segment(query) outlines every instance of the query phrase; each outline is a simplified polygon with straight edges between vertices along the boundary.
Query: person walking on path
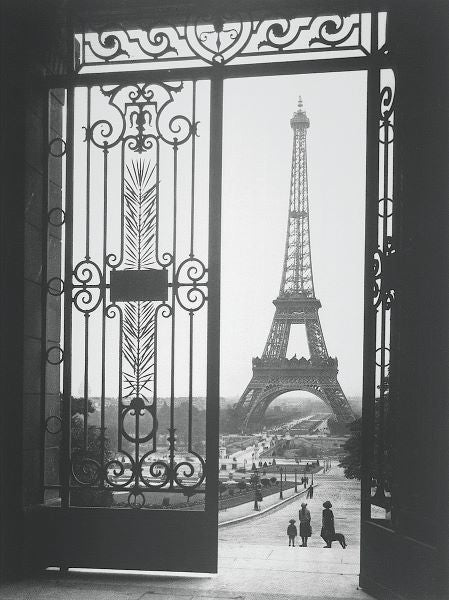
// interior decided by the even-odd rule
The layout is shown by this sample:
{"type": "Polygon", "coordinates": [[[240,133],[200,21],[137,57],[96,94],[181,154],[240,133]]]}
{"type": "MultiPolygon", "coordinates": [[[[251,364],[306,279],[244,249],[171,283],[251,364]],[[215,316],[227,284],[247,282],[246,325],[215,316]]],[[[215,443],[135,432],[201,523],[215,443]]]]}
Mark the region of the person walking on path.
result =
{"type": "Polygon", "coordinates": [[[312,532],[311,527],[311,516],[310,512],[307,508],[307,504],[303,502],[299,511],[300,531],[300,536],[302,540],[301,547],[307,547],[307,539],[311,536],[312,532]]]}
{"type": "Polygon", "coordinates": [[[313,499],[313,495],[314,491],[313,485],[311,485],[308,490],[307,493],[306,498],[309,499],[313,499]]]}
{"type": "Polygon", "coordinates": [[[295,547],[295,538],[297,535],[297,529],[295,525],[294,524],[296,521],[294,519],[290,519],[289,523],[290,523],[288,527],[287,528],[287,533],[289,540],[289,546],[291,546],[295,547]]]}
{"type": "Polygon", "coordinates": [[[331,548],[332,541],[335,535],[334,516],[332,510],[330,510],[332,506],[331,502],[327,500],[323,504],[324,509],[322,512],[322,521],[321,536],[326,543],[325,548],[331,548]]]}

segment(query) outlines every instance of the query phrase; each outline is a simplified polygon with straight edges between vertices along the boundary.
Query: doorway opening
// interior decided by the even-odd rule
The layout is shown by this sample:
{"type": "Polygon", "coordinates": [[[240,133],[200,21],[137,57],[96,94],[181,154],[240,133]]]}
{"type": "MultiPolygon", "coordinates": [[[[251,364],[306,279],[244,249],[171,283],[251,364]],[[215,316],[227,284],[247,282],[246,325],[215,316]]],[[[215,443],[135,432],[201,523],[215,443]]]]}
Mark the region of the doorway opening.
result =
{"type": "MultiPolygon", "coordinates": [[[[356,76],[358,72],[308,76],[298,76],[227,81],[226,77],[204,77],[196,71],[183,71],[185,82],[173,82],[173,74],[164,71],[164,77],[126,71],[126,60],[121,84],[114,84],[116,75],[108,68],[83,80],[90,58],[83,55],[80,65],[81,79],[67,90],[67,144],[59,138],[61,148],[52,148],[54,139],[49,139],[50,155],[65,165],[66,187],[64,208],[59,207],[57,224],[49,220],[50,227],[63,227],[64,267],[56,277],[58,287],[43,290],[43,298],[48,293],[65,299],[59,331],[64,331],[64,349],[59,342],[47,349],[46,322],[43,326],[42,392],[59,378],[62,362],[63,404],[59,405],[59,389],[53,390],[55,409],[61,408],[63,415],[41,413],[43,424],[41,443],[45,462],[48,436],[62,434],[61,463],[53,484],[43,486],[61,497],[52,507],[121,508],[142,509],[141,516],[122,517],[125,511],[108,510],[104,513],[112,526],[129,518],[161,525],[160,514],[150,515],[146,508],[165,509],[172,505],[171,500],[155,507],[150,492],[161,498],[163,493],[200,492],[205,482],[205,502],[193,517],[192,505],[174,507],[188,510],[192,532],[200,522],[216,527],[217,495],[221,500],[227,484],[231,493],[239,466],[237,457],[230,455],[224,441],[221,471],[229,470],[226,482],[216,477],[219,391],[218,387],[220,262],[223,253],[223,316],[221,331],[234,329],[242,340],[253,341],[262,335],[265,341],[262,351],[249,352],[244,343],[222,341],[234,351],[240,346],[252,359],[253,378],[244,390],[236,392],[237,408],[230,412],[231,436],[237,420],[240,439],[231,441],[243,455],[243,474],[249,468],[254,476],[248,480],[257,494],[255,506],[263,500],[257,468],[278,467],[275,453],[268,462],[260,454],[270,449],[251,442],[269,406],[281,395],[294,391],[309,392],[319,397],[330,407],[338,425],[345,426],[353,420],[354,411],[348,400],[348,385],[337,375],[342,371],[335,354],[328,351],[336,336],[332,329],[333,319],[324,319],[320,297],[340,302],[339,319],[352,325],[344,332],[346,347],[337,350],[341,361],[346,349],[357,346],[351,340],[355,319],[342,304],[351,293],[347,283],[352,281],[342,266],[358,262],[362,273],[362,242],[346,262],[344,245],[339,237],[347,214],[348,184],[353,183],[353,172],[363,172],[363,165],[336,167],[344,139],[347,144],[351,134],[349,114],[355,114],[350,100],[322,86],[321,81],[356,76]],[[275,176],[288,162],[282,152],[292,144],[272,136],[283,132],[275,118],[288,110],[281,105],[289,96],[284,82],[293,82],[301,93],[296,92],[290,125],[294,132],[290,176],[277,180],[275,176]],[[317,150],[323,164],[325,150],[332,149],[325,176],[313,177],[314,166],[309,164],[307,151],[313,150],[312,137],[306,145],[306,133],[310,126],[310,120],[321,124],[322,138],[327,141],[317,150]],[[108,379],[110,374],[116,394],[110,404],[118,410],[110,421],[117,422],[117,447],[112,447],[113,457],[108,455],[106,430],[108,379]],[[207,260],[198,259],[193,249],[195,221],[199,216],[199,179],[208,190],[208,199],[204,195],[202,239],[207,260]],[[207,404],[205,417],[211,427],[198,441],[194,439],[191,419],[197,392],[207,404]],[[83,396],[80,446],[74,446],[72,406],[77,404],[73,395],[75,386],[83,396]],[[326,199],[321,208],[321,221],[311,221],[309,207],[309,179],[326,199]],[[187,375],[188,411],[179,411],[180,419],[175,418],[177,400],[183,401],[175,372],[180,365],[187,375]],[[257,305],[257,299],[267,307],[269,296],[274,297],[275,312],[268,336],[257,322],[257,315],[267,309],[257,305]],[[233,306],[227,295],[226,264],[233,265],[234,293],[242,301],[226,324],[226,311],[233,306]],[[307,108],[314,93],[317,98],[333,98],[327,123],[307,108]],[[257,104],[247,103],[246,110],[252,112],[238,128],[245,133],[245,139],[239,139],[229,115],[240,115],[242,98],[255,98],[257,104]],[[156,352],[165,368],[165,389],[170,389],[170,402],[155,410],[160,398],[156,390],[156,379],[161,391],[164,381],[155,360],[156,352]],[[106,491],[109,496],[101,506],[91,501],[72,502],[75,496],[92,490],[96,493],[106,491]],[[296,346],[292,330],[299,326],[305,329],[308,353],[299,348],[291,354],[289,346],[296,346]],[[89,388],[94,382],[100,387],[99,424],[92,418],[89,400],[96,392],[89,388]],[[232,247],[219,249],[220,232],[225,232],[230,213],[233,220],[232,247]],[[328,292],[319,291],[312,272],[330,270],[328,292]],[[313,271],[311,240],[327,229],[326,246],[316,253],[313,271]],[[271,205],[281,207],[281,195],[287,199],[287,232],[277,234],[276,228],[285,217],[284,210],[270,211],[271,205]],[[192,321],[207,302],[207,317],[199,331],[192,333],[192,321]],[[168,437],[159,439],[158,420],[168,408],[168,437]],[[230,142],[233,156],[239,158],[230,178],[226,173],[226,156],[230,142]],[[155,332],[163,333],[163,319],[170,318],[170,326],[165,328],[166,351],[155,342],[155,332]],[[206,128],[204,162],[199,155],[198,124],[206,128]],[[89,447],[89,419],[99,431],[95,450],[89,447]],[[251,331],[242,335],[245,329],[235,316],[239,313],[254,321],[251,331]],[[246,190],[240,171],[242,165],[251,182],[257,182],[261,188],[246,190]],[[231,88],[247,88],[234,93],[239,110],[226,105],[231,88]],[[224,177],[223,228],[221,218],[222,149],[225,154],[224,177]],[[227,181],[242,184],[231,193],[238,206],[227,200],[227,181]],[[281,284],[276,295],[272,275],[281,264],[281,284]],[[206,114],[202,122],[196,120],[202,96],[206,114]],[[202,388],[193,386],[193,375],[202,372],[202,388]],[[177,337],[183,321],[183,332],[191,331],[180,343],[177,337]],[[181,437],[175,422],[183,422],[186,433],[181,437]],[[190,358],[187,362],[179,353],[182,343],[190,358]],[[249,266],[253,281],[238,269],[249,266]],[[262,81],[276,85],[266,89],[256,89],[262,81]],[[163,163],[168,160],[170,176],[165,178],[163,163]],[[158,246],[167,231],[172,234],[164,245],[158,246]],[[90,368],[99,350],[101,358],[94,369],[90,368]],[[127,495],[122,505],[115,501],[120,494],[127,495]],[[307,91],[306,80],[319,83],[307,91]],[[249,313],[244,311],[244,302],[251,302],[249,313]],[[225,85],[224,119],[222,89],[223,81],[225,85]],[[174,111],[161,117],[168,105],[174,111]],[[233,241],[237,238],[245,241],[241,247],[233,241]],[[164,218],[170,221],[170,227],[164,227],[164,218]],[[55,431],[47,428],[55,420],[55,431]],[[152,234],[152,223],[155,218],[157,224],[152,234]],[[79,119],[79,103],[84,107],[79,119]],[[244,148],[249,139],[254,146],[244,148]],[[51,368],[56,375],[46,377],[51,368]],[[105,111],[98,107],[101,99],[105,111]],[[285,239],[280,246],[275,242],[285,239]]],[[[384,343],[389,331],[382,316],[380,356],[380,386],[385,390],[386,347],[384,343]]],[[[327,456],[322,466],[317,455],[314,465],[306,463],[305,479],[329,466],[327,456]]],[[[283,485],[289,482],[286,464],[274,478],[283,500],[283,485]]],[[[383,219],[388,220],[390,192],[388,188],[383,197],[383,219]]],[[[366,71],[359,71],[359,87],[367,90],[366,71]]],[[[392,100],[388,90],[380,94],[383,108],[392,100]]],[[[385,145],[389,130],[386,114],[382,124],[385,145]]],[[[359,182],[359,200],[365,197],[363,177],[359,182]]],[[[266,443],[279,446],[279,436],[275,433],[266,443]]],[[[85,49],[91,45],[90,33],[81,39],[85,49]]],[[[238,369],[233,369],[231,377],[235,384],[239,379],[238,369]]],[[[74,557],[82,566],[87,559],[82,554],[74,557]]],[[[388,250],[384,231],[379,246],[388,250]]],[[[294,485],[296,489],[298,469],[293,465],[294,485]]],[[[362,139],[357,159],[364,158],[362,139]]],[[[94,510],[86,512],[95,523],[94,510]]],[[[267,35],[279,29],[269,27],[267,35]]],[[[249,482],[240,481],[243,490],[249,482]]],[[[175,514],[180,523],[184,515],[175,514]]],[[[208,538],[210,548],[217,545],[208,538]]],[[[358,371],[352,366],[346,373],[358,371]]],[[[125,52],[116,55],[131,56],[125,52]]]]}
{"type": "Polygon", "coordinates": [[[219,553],[225,557],[242,551],[250,556],[255,546],[273,551],[273,555],[299,569],[297,556],[287,555],[285,530],[291,517],[298,520],[298,510],[304,501],[312,513],[313,534],[301,559],[304,570],[333,573],[332,560],[325,571],[318,560],[324,543],[320,536],[323,502],[329,500],[334,506],[336,530],[346,535],[350,573],[358,575],[360,534],[360,481],[346,478],[340,463],[349,452],[346,444],[354,434],[350,424],[361,417],[363,340],[366,167],[366,71],[256,78],[225,81],[224,94],[221,355],[221,427],[220,470],[219,553]]]}

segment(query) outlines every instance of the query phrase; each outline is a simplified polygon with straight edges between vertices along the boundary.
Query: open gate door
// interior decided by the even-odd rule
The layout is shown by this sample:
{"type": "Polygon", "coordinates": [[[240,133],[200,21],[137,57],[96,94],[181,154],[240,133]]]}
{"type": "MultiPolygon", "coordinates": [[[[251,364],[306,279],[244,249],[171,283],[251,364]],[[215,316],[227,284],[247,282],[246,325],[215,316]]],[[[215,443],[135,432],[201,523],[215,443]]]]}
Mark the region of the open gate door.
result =
{"type": "Polygon", "coordinates": [[[449,255],[447,248],[449,225],[447,205],[448,190],[447,171],[448,141],[448,55],[442,23],[448,24],[448,6],[415,2],[405,10],[393,6],[388,15],[393,71],[374,65],[368,71],[367,230],[363,420],[361,556],[360,585],[378,598],[443,599],[449,596],[448,545],[448,413],[449,379],[447,373],[449,336],[447,311],[449,255]],[[370,263],[374,255],[374,273],[370,263]]]}
{"type": "Polygon", "coordinates": [[[43,464],[41,505],[27,510],[29,563],[45,568],[49,566],[209,572],[217,570],[217,548],[219,283],[218,252],[220,236],[221,82],[186,80],[173,82],[145,73],[119,81],[99,75],[93,84],[49,90],[47,133],[48,137],[46,229],[43,304],[43,342],[40,391],[46,402],[42,415],[43,464]],[[220,110],[211,116],[211,97],[220,110]]]}

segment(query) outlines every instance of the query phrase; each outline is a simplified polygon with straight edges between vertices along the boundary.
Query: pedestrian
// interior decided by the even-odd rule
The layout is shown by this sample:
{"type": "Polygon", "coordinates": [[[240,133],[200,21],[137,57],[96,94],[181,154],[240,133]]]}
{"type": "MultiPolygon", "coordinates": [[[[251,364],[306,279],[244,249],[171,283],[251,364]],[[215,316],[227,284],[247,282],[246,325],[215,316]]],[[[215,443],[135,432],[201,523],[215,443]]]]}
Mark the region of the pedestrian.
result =
{"type": "Polygon", "coordinates": [[[313,484],[312,484],[309,489],[309,498],[313,500],[314,488],[313,484]]]}
{"type": "Polygon", "coordinates": [[[288,527],[287,528],[287,533],[289,540],[289,546],[295,546],[295,538],[297,535],[297,529],[295,525],[294,524],[296,521],[294,519],[290,519],[289,523],[290,523],[288,527]]]}
{"type": "Polygon", "coordinates": [[[308,537],[312,536],[311,521],[311,516],[310,512],[307,508],[307,503],[302,502],[299,512],[300,530],[300,534],[302,541],[301,547],[307,547],[307,543],[308,537]]]}
{"type": "Polygon", "coordinates": [[[325,548],[331,548],[332,541],[335,535],[334,516],[332,510],[330,510],[332,506],[331,502],[327,500],[323,504],[324,509],[322,512],[322,523],[321,536],[326,543],[325,548]]]}

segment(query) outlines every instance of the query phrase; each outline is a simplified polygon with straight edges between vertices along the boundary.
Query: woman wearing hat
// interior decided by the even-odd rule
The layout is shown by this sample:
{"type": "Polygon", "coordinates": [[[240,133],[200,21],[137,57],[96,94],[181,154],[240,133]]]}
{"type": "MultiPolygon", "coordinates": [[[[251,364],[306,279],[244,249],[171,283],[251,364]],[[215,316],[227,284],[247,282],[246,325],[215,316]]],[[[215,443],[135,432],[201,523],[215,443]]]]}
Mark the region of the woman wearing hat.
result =
{"type": "Polygon", "coordinates": [[[334,517],[331,509],[332,505],[330,501],[325,501],[323,504],[324,509],[322,512],[322,523],[321,536],[326,543],[326,548],[330,548],[333,539],[335,535],[334,517]]]}
{"type": "Polygon", "coordinates": [[[300,534],[302,541],[301,547],[307,547],[307,539],[311,536],[312,532],[311,527],[311,516],[310,512],[307,508],[307,503],[303,502],[299,511],[300,530],[300,534]]]}

